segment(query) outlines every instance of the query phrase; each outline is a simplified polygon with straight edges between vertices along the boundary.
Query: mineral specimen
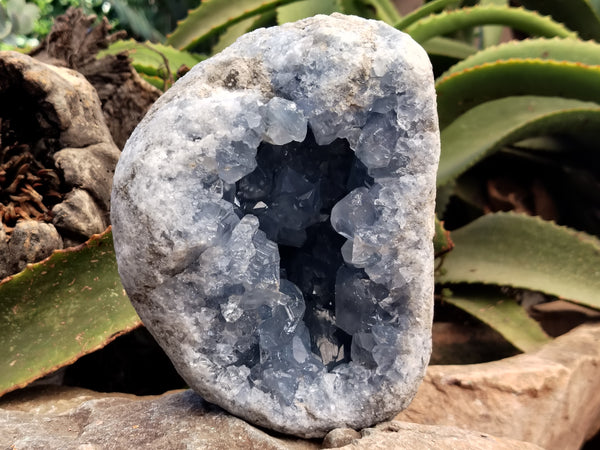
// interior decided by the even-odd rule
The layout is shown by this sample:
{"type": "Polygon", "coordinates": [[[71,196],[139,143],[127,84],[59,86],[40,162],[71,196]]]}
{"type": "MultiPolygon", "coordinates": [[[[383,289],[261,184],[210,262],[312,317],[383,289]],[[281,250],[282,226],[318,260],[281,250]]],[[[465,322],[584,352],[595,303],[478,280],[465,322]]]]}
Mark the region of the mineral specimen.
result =
{"type": "Polygon", "coordinates": [[[139,314],[190,386],[206,399],[251,422],[283,432],[306,437],[322,436],[335,427],[361,428],[394,416],[412,400],[430,357],[433,284],[433,212],[439,140],[432,72],[426,53],[406,35],[382,23],[336,14],[252,32],[218,55],[194,67],[157,102],[131,136],[116,169],[112,199],[112,221],[120,274],[126,289],[139,314]]]}

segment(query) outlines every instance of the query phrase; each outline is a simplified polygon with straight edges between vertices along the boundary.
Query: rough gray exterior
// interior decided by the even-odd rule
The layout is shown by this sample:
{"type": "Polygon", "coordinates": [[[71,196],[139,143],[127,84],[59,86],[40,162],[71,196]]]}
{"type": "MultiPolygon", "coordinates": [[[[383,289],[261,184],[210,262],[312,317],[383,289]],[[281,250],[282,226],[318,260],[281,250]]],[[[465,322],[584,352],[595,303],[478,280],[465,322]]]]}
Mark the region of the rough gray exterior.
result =
{"type": "Polygon", "coordinates": [[[159,99],[128,140],[115,174],[112,201],[112,222],[119,269],[125,288],[139,314],[187,382],[206,399],[255,424],[304,437],[322,436],[335,427],[363,428],[390,418],[409,404],[423,376],[430,356],[433,288],[433,231],[435,177],[440,150],[433,78],[427,54],[410,37],[382,23],[335,14],[252,32],[218,55],[198,65],[159,99]],[[339,166],[350,170],[339,184],[339,166]]]}

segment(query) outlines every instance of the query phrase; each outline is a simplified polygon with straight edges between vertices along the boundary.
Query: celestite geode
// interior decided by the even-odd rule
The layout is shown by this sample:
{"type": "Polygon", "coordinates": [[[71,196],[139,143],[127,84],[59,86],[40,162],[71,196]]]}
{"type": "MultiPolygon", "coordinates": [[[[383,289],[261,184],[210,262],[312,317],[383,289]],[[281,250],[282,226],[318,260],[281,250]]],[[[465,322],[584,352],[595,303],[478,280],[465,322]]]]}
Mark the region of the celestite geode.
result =
{"type": "Polygon", "coordinates": [[[248,33],[224,51],[196,66],[158,100],[128,141],[115,173],[112,201],[112,224],[120,272],[125,288],[139,314],[189,385],[206,399],[255,424],[304,437],[318,437],[337,427],[361,428],[391,418],[410,403],[425,372],[430,355],[433,287],[433,232],[435,177],[440,150],[432,70],[426,54],[410,37],[380,22],[335,14],[248,33]]]}

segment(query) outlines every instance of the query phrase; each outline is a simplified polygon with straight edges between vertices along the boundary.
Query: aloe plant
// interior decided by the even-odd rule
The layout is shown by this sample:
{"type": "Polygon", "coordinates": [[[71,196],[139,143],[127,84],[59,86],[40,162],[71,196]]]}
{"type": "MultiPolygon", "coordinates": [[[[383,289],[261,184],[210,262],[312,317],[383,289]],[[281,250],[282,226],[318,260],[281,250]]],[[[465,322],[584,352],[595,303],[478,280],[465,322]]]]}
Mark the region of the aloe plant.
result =
{"type": "MultiPolygon", "coordinates": [[[[596,140],[600,122],[600,98],[597,93],[600,77],[600,44],[578,40],[577,36],[593,37],[593,31],[600,23],[591,2],[576,1],[572,10],[563,2],[524,2],[525,7],[540,3],[555,5],[541,9],[547,16],[519,8],[477,5],[419,18],[403,28],[424,43],[439,37],[475,47],[476,43],[447,34],[464,28],[492,24],[507,25],[543,38],[532,38],[488,47],[464,57],[452,54],[456,61],[436,79],[442,148],[438,180],[438,212],[442,220],[450,217],[447,207],[451,198],[464,198],[475,173],[494,155],[516,144],[520,149],[520,156],[542,160],[556,142],[556,133],[580,143],[591,136],[596,140]],[[519,144],[529,138],[540,138],[541,150],[519,144]],[[556,19],[569,17],[570,30],[556,19]]],[[[600,308],[597,267],[600,262],[600,245],[596,238],[549,221],[522,215],[497,213],[483,215],[483,208],[478,208],[480,217],[449,233],[455,248],[440,259],[437,281],[442,299],[466,311],[492,326],[518,348],[529,351],[547,340],[537,323],[516,312],[519,306],[498,288],[509,286],[536,291],[594,308],[600,308]]],[[[581,153],[577,146],[561,146],[559,157],[581,153]]]]}

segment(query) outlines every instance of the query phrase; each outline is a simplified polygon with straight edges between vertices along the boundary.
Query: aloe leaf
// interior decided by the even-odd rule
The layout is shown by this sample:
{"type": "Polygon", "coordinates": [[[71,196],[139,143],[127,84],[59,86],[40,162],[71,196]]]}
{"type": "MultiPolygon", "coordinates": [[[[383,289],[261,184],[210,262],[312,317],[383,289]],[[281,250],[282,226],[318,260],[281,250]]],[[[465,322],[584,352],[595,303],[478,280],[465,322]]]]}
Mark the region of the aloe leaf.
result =
{"type": "Polygon", "coordinates": [[[483,25],[505,25],[535,35],[545,37],[576,37],[576,33],[569,30],[561,24],[552,20],[551,18],[542,16],[534,12],[519,8],[491,6],[477,6],[470,8],[463,8],[429,16],[419,20],[404,30],[420,43],[425,42],[433,37],[443,35],[467,28],[483,25]]]}
{"type": "Polygon", "coordinates": [[[235,42],[239,37],[246,33],[253,28],[254,23],[256,22],[257,18],[253,16],[243,20],[227,28],[227,30],[220,35],[217,43],[212,47],[211,51],[212,55],[218,53],[235,42]]]}
{"type": "Polygon", "coordinates": [[[560,132],[576,134],[586,130],[597,130],[600,126],[600,105],[593,103],[555,97],[521,96],[523,97],[509,97],[484,103],[468,111],[443,130],[441,134],[442,148],[437,179],[437,185],[441,186],[455,179],[478,161],[505,145],[536,135],[542,135],[548,132],[560,132]]]}
{"type": "Polygon", "coordinates": [[[454,246],[450,236],[450,232],[444,228],[444,224],[436,216],[435,221],[434,250],[435,258],[437,258],[452,250],[454,246]]]}
{"type": "Polygon", "coordinates": [[[219,41],[211,48],[211,54],[216,54],[232,44],[242,35],[262,27],[267,27],[275,25],[277,22],[277,17],[276,10],[271,10],[259,15],[251,17],[235,24],[227,28],[227,30],[219,36],[219,41]]]}
{"type": "Polygon", "coordinates": [[[168,87],[166,82],[165,79],[159,77],[154,75],[148,75],[140,71],[139,75],[147,82],[161,91],[165,91],[167,87],[168,87]]]}
{"type": "MultiPolygon", "coordinates": [[[[501,26],[488,25],[481,27],[480,37],[481,35],[481,47],[484,48],[499,44],[500,40],[502,36],[503,27],[501,26]]],[[[509,2],[506,0],[480,0],[480,5],[485,6],[500,6],[507,7],[509,2]]]]}
{"type": "Polygon", "coordinates": [[[23,386],[72,362],[84,355],[103,347],[118,336],[139,326],[141,322],[129,301],[120,282],[114,253],[111,233],[107,231],[101,235],[96,235],[80,247],[57,251],[44,261],[28,266],[25,270],[0,282],[0,395],[23,386]]]}
{"type": "Polygon", "coordinates": [[[133,40],[119,40],[109,46],[109,48],[98,53],[97,57],[101,58],[108,54],[117,54],[123,52],[127,52],[132,61],[132,64],[138,73],[144,74],[150,76],[162,76],[164,79],[165,71],[165,59],[168,63],[170,72],[174,77],[181,66],[192,67],[202,59],[201,57],[169,46],[147,42],[145,43],[140,43],[133,40]]]}
{"type": "Polygon", "coordinates": [[[600,45],[592,41],[585,41],[570,39],[555,38],[551,39],[543,38],[537,38],[520,41],[513,41],[484,49],[456,64],[440,77],[440,79],[455,73],[487,63],[493,63],[501,60],[516,59],[535,59],[573,62],[588,65],[600,65],[600,45]]]}
{"type": "Polygon", "coordinates": [[[250,17],[273,10],[279,7],[299,0],[239,0],[234,2],[229,0],[203,0],[199,7],[190,11],[185,19],[179,22],[173,33],[167,37],[167,43],[177,48],[184,49],[189,49],[204,42],[223,31],[232,25],[250,17]]]}
{"type": "Polygon", "coordinates": [[[367,3],[362,0],[339,0],[341,8],[341,12],[348,15],[354,15],[370,19],[376,19],[377,17],[376,11],[374,7],[367,3]]]}
{"type": "Polygon", "coordinates": [[[502,335],[506,340],[523,352],[535,351],[548,342],[552,340],[543,330],[537,321],[531,318],[521,306],[512,298],[505,296],[496,288],[477,285],[479,286],[469,286],[453,287],[450,295],[444,296],[443,300],[456,306],[485,323],[502,335]]]}
{"type": "Polygon", "coordinates": [[[443,129],[457,117],[476,105],[502,97],[522,95],[556,96],[591,101],[600,102],[600,66],[589,66],[579,63],[561,62],[533,59],[516,59],[484,64],[458,72],[442,78],[436,84],[440,128],[443,129]]]}
{"type": "Polygon", "coordinates": [[[337,0],[304,0],[277,8],[277,20],[278,24],[292,22],[319,14],[330,14],[334,12],[340,11],[340,2],[337,0]]]}
{"type": "Polygon", "coordinates": [[[393,26],[399,30],[403,30],[417,21],[432,14],[436,13],[442,10],[446,7],[450,5],[454,5],[460,3],[460,0],[433,0],[425,4],[409,14],[405,16],[398,22],[393,26]]]}
{"type": "Polygon", "coordinates": [[[359,0],[364,4],[372,6],[375,10],[376,14],[376,18],[385,22],[391,25],[397,23],[401,18],[400,14],[391,0],[359,0]]]}
{"type": "Polygon", "coordinates": [[[594,3],[588,0],[550,1],[546,0],[522,0],[521,4],[527,8],[536,10],[543,14],[550,15],[556,20],[563,23],[571,29],[576,30],[582,38],[600,40],[600,16],[594,3]]]}
{"type": "Polygon", "coordinates": [[[449,182],[437,188],[436,197],[436,203],[435,207],[436,217],[445,217],[445,212],[447,208],[451,198],[454,194],[456,186],[456,182],[449,182]]]}
{"type": "Polygon", "coordinates": [[[441,283],[480,283],[514,287],[538,291],[600,310],[600,242],[593,237],[536,217],[510,213],[496,213],[483,216],[450,234],[456,248],[447,254],[443,262],[443,270],[436,280],[441,283]]]}
{"type": "Polygon", "coordinates": [[[164,36],[158,31],[144,13],[143,7],[135,7],[131,5],[126,1],[122,0],[111,0],[110,4],[116,13],[121,24],[126,25],[137,35],[143,39],[147,40],[158,41],[164,40],[164,36]]]}
{"type": "Polygon", "coordinates": [[[477,49],[471,45],[457,40],[441,37],[436,37],[429,40],[422,45],[429,55],[436,55],[445,56],[457,59],[464,59],[477,52],[477,49]]]}

